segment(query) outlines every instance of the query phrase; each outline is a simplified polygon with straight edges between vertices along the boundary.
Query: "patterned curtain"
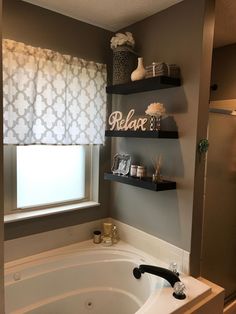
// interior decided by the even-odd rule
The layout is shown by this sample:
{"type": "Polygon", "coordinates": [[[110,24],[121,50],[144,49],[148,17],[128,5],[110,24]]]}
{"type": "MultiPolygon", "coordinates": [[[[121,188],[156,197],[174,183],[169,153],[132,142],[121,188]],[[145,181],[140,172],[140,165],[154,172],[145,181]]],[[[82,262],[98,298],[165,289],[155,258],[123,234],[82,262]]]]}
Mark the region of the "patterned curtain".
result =
{"type": "Polygon", "coordinates": [[[85,60],[44,49],[32,47],[21,43],[10,40],[3,40],[3,89],[4,97],[3,101],[4,105],[4,144],[61,144],[65,145],[76,144],[102,144],[104,142],[106,107],[106,96],[105,92],[106,78],[106,65],[85,61],[85,60]]]}

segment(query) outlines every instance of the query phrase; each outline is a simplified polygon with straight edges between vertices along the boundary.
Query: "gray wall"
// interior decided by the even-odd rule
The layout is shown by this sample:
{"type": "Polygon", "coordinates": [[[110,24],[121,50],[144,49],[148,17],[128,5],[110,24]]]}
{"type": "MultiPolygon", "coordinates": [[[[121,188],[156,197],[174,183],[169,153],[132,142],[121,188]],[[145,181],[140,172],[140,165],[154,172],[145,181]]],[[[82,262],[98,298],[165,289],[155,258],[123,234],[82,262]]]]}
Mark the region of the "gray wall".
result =
{"type": "MultiPolygon", "coordinates": [[[[205,0],[185,0],[185,1],[128,28],[134,35],[137,42],[137,48],[148,65],[153,61],[163,61],[179,64],[182,70],[183,84],[180,88],[176,88],[131,96],[114,98],[114,108],[122,108],[122,112],[127,113],[129,108],[135,107],[138,114],[143,114],[148,104],[153,101],[159,101],[164,103],[168,113],[171,117],[165,123],[167,127],[177,127],[180,135],[180,140],[118,139],[112,141],[112,157],[116,151],[131,153],[135,162],[140,160],[147,166],[151,175],[151,157],[161,153],[163,157],[162,174],[177,181],[178,187],[177,191],[168,191],[157,193],[136,188],[116,183],[112,185],[111,212],[112,216],[187,250],[190,250],[191,243],[194,190],[196,144],[198,137],[198,127],[199,121],[198,112],[201,90],[200,82],[202,65],[204,18],[205,0]]],[[[5,38],[13,39],[37,46],[48,48],[101,62],[109,62],[110,55],[109,42],[111,33],[46,10],[15,0],[4,0],[4,18],[3,33],[5,38]]],[[[103,171],[110,168],[110,148],[108,143],[101,152],[100,181],[102,188],[100,192],[101,209],[87,209],[83,211],[60,215],[6,225],[5,236],[9,239],[97,219],[108,215],[109,197],[109,188],[110,184],[102,180],[103,171]]],[[[200,100],[205,107],[205,96],[200,100]]]]}
{"type": "Polygon", "coordinates": [[[67,53],[76,56],[99,62],[107,63],[108,61],[110,49],[109,48],[109,41],[112,33],[103,29],[79,21],[62,15],[19,0],[3,0],[3,37],[20,41],[35,46],[39,46],[43,48],[48,48],[63,53],[67,53]]]}
{"type": "MultiPolygon", "coordinates": [[[[112,157],[116,152],[131,153],[134,162],[141,162],[148,167],[149,173],[152,174],[151,163],[151,158],[159,154],[163,156],[162,175],[177,181],[177,191],[154,192],[113,182],[112,189],[111,215],[115,218],[154,235],[179,247],[189,251],[191,246],[195,169],[196,142],[198,137],[197,129],[199,121],[198,113],[200,98],[202,92],[201,105],[207,108],[208,104],[210,76],[210,66],[206,68],[208,72],[206,76],[208,80],[203,88],[206,93],[200,90],[200,81],[203,62],[203,41],[209,53],[206,61],[210,64],[211,49],[213,35],[211,23],[209,33],[211,37],[208,43],[204,41],[204,29],[205,3],[210,1],[202,1],[189,0],[182,2],[131,26],[126,29],[133,33],[137,43],[137,48],[147,65],[154,61],[164,61],[168,63],[175,63],[179,65],[182,73],[183,83],[181,87],[127,96],[113,96],[113,109],[119,109],[126,114],[130,108],[135,108],[137,113],[143,115],[147,105],[154,101],[164,102],[170,119],[166,122],[166,127],[177,127],[180,135],[179,140],[131,139],[126,138],[120,139],[113,139],[112,148],[112,157]]],[[[206,122],[202,129],[206,130],[206,122]]]]}
{"type": "MultiPolygon", "coordinates": [[[[202,61],[205,3],[212,0],[185,0],[179,4],[131,26],[127,29],[133,33],[137,43],[137,49],[144,58],[146,64],[156,61],[163,61],[171,63],[176,63],[181,67],[183,82],[182,87],[123,97],[119,96],[113,96],[113,109],[118,108],[127,113],[129,108],[135,107],[137,114],[142,115],[150,102],[157,101],[163,102],[170,117],[163,122],[163,127],[170,128],[178,128],[180,136],[179,140],[123,139],[112,140],[112,156],[117,152],[126,152],[132,154],[134,162],[141,162],[148,166],[149,175],[152,173],[151,158],[162,153],[163,160],[162,175],[177,181],[178,189],[174,191],[166,191],[158,193],[116,183],[112,184],[112,195],[109,203],[109,190],[110,184],[102,180],[103,172],[110,168],[110,148],[109,143],[101,150],[100,181],[102,187],[99,194],[102,205],[99,209],[87,209],[83,211],[60,215],[17,223],[8,224],[5,229],[6,240],[13,238],[97,219],[109,215],[109,204],[111,216],[143,230],[189,251],[191,246],[194,187],[196,154],[196,144],[198,136],[198,113],[200,97],[200,84],[202,61]]],[[[21,41],[33,45],[48,48],[101,62],[107,62],[111,64],[109,42],[112,33],[17,0],[4,1],[4,25],[3,29],[4,37],[21,41]]],[[[205,105],[205,97],[201,105],[205,105]]],[[[205,88],[209,89],[206,81],[205,88]]]]}
{"type": "MultiPolygon", "coordinates": [[[[97,62],[110,63],[110,59],[111,51],[109,45],[109,41],[112,36],[111,32],[90,25],[41,8],[18,0],[5,0],[3,8],[3,37],[23,42],[34,46],[38,46],[69,54],[97,62]]],[[[109,196],[109,183],[103,181],[103,173],[110,158],[110,146],[108,144],[101,149],[100,164],[100,197],[101,206],[93,208],[61,214],[19,222],[11,223],[5,225],[5,239],[10,239],[36,233],[78,224],[108,216],[109,196]]]]}
{"type": "Polygon", "coordinates": [[[232,44],[221,48],[214,49],[213,53],[212,70],[212,84],[217,84],[219,88],[215,91],[211,91],[211,100],[236,99],[236,74],[235,76],[236,70],[236,44],[232,44]]]}

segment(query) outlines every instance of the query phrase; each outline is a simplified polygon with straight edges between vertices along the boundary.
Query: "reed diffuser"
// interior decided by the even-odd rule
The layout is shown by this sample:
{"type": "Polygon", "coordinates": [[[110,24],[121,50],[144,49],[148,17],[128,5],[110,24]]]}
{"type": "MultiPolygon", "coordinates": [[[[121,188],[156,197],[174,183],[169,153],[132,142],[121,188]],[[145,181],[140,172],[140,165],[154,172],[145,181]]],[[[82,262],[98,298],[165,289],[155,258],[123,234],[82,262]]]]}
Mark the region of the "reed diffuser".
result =
{"type": "Polygon", "coordinates": [[[157,155],[155,159],[152,159],[153,166],[154,168],[154,172],[152,177],[152,181],[154,182],[158,182],[162,181],[161,174],[161,164],[162,158],[160,154],[158,157],[157,155]]]}

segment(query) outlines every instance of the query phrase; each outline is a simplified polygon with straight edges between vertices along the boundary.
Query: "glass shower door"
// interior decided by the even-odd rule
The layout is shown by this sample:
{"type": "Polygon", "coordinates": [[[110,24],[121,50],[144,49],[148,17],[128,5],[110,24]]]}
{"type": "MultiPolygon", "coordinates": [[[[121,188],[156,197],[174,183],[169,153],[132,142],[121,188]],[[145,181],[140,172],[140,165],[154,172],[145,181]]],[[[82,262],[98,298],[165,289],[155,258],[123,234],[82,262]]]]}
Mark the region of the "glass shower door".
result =
{"type": "Polygon", "coordinates": [[[207,160],[205,199],[204,221],[203,230],[202,265],[202,276],[220,285],[226,289],[226,301],[236,296],[236,116],[230,115],[230,111],[216,109],[209,113],[209,141],[210,145],[207,160]]]}

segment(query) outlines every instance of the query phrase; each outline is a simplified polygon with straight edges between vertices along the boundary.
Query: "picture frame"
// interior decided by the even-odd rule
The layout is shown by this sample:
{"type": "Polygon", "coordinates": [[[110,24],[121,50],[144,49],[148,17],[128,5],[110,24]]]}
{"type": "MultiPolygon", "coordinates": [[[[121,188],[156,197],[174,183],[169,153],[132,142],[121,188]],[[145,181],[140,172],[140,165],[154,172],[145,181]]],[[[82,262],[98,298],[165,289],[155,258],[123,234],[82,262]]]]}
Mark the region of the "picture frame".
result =
{"type": "Polygon", "coordinates": [[[119,154],[119,153],[115,155],[113,159],[113,164],[111,170],[113,174],[124,175],[128,175],[130,170],[131,162],[131,156],[128,154],[119,154]]]}

